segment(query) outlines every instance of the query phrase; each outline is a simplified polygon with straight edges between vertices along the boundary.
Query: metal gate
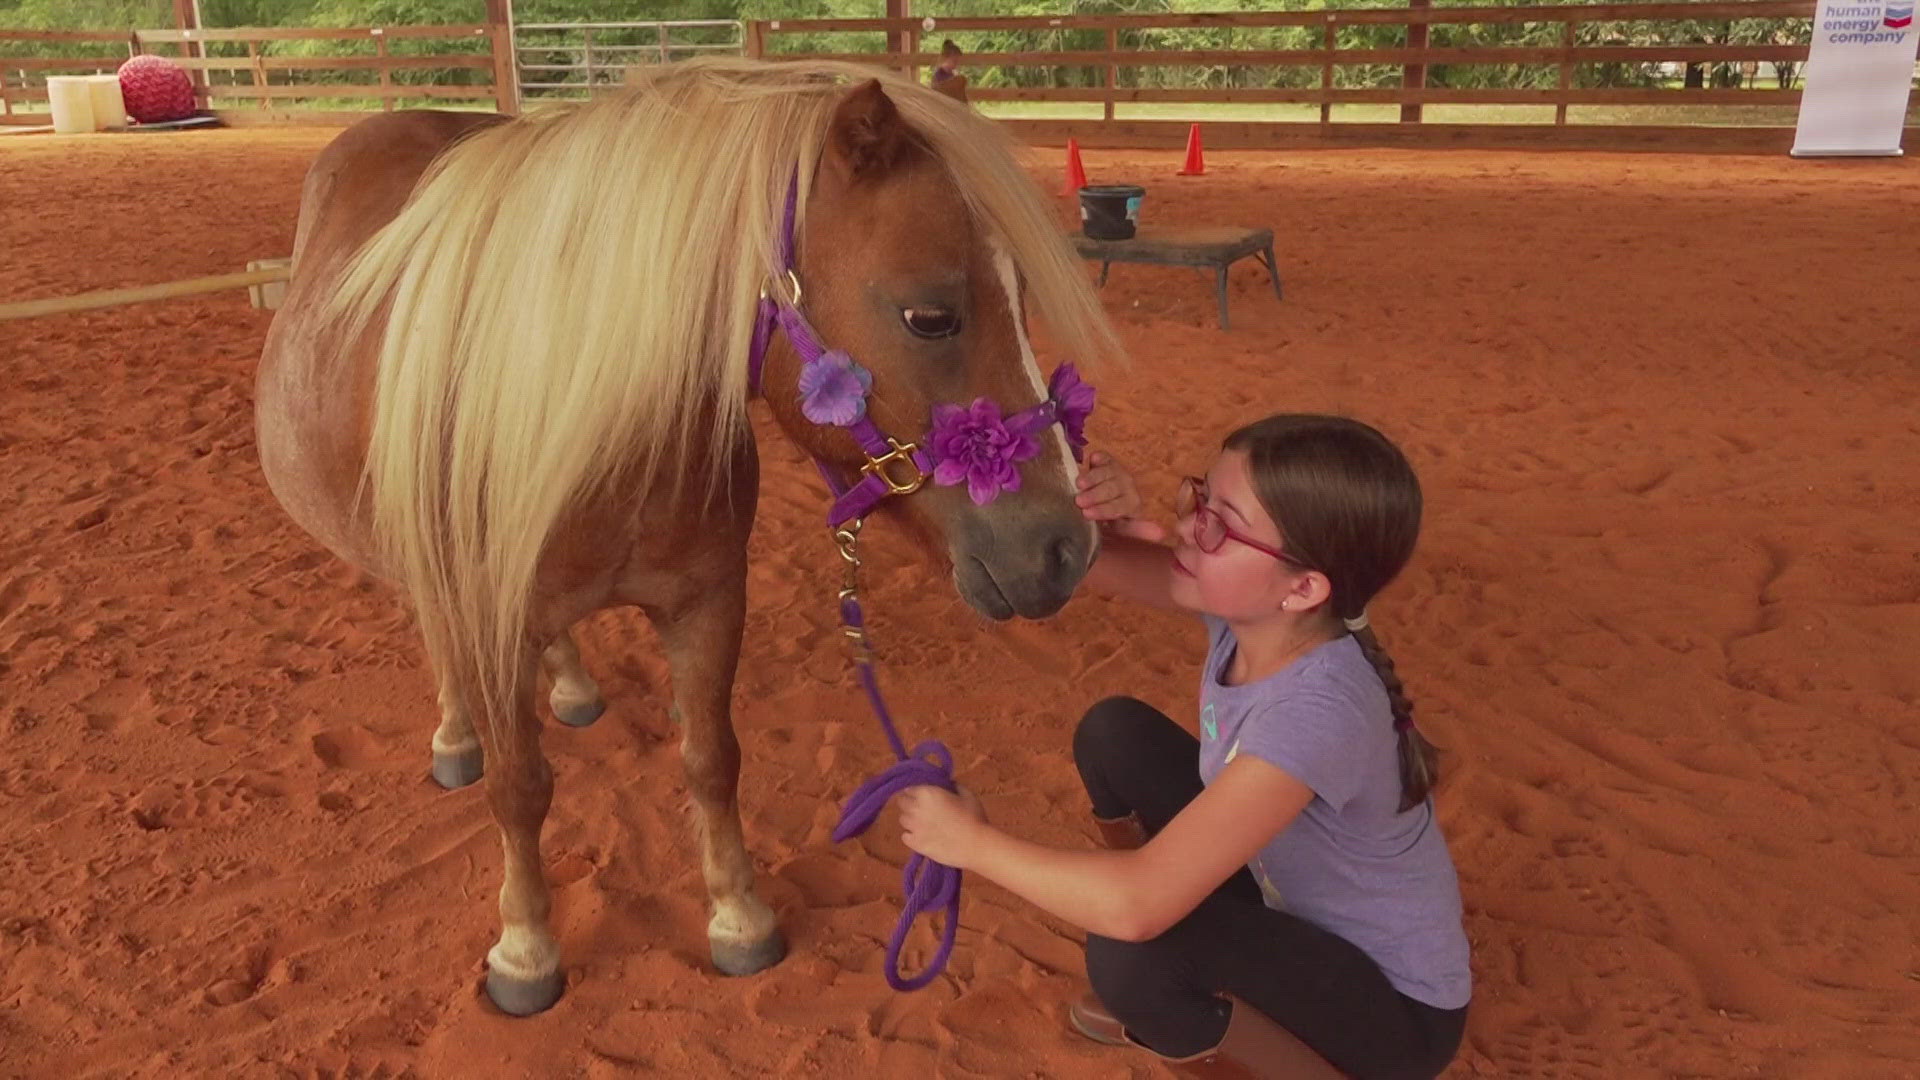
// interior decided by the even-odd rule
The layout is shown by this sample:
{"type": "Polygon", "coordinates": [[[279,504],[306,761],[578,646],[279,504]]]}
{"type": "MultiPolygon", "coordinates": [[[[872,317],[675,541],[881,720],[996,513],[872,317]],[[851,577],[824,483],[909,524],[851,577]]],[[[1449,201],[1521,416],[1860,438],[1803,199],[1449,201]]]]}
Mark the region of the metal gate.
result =
{"type": "Polygon", "coordinates": [[[625,69],[638,64],[663,63],[709,54],[741,55],[743,51],[744,25],[736,20],[697,20],[515,24],[513,31],[515,61],[523,100],[579,100],[623,82],[625,69]]]}

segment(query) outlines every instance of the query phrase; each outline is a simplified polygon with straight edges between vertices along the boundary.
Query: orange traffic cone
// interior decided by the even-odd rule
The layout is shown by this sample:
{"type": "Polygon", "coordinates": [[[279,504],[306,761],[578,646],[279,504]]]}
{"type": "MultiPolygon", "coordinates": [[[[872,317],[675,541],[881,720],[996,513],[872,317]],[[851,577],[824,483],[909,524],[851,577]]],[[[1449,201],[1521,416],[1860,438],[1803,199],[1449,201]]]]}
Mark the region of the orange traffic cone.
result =
{"type": "Polygon", "coordinates": [[[1191,124],[1187,143],[1185,163],[1176,175],[1191,176],[1203,175],[1205,171],[1203,160],[1200,123],[1191,124]]]}
{"type": "Polygon", "coordinates": [[[1070,137],[1067,144],[1067,156],[1065,185],[1062,195],[1070,197],[1076,195],[1080,188],[1087,186],[1088,182],[1076,139],[1070,137]]]}

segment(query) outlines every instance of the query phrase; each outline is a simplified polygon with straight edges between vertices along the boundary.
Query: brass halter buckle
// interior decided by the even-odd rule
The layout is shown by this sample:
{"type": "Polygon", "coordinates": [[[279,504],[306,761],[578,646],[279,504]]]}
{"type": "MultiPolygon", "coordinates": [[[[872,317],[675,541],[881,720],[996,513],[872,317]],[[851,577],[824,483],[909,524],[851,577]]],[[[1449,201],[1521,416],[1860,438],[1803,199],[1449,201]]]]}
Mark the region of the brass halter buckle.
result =
{"type": "Polygon", "coordinates": [[[845,622],[847,608],[850,602],[858,606],[858,575],[861,564],[857,546],[864,519],[856,518],[834,532],[834,541],[845,563],[843,587],[838,594],[843,620],[842,632],[857,660],[870,663],[873,655],[871,645],[863,629],[845,622]]]}
{"type": "Polygon", "coordinates": [[[879,477],[892,495],[909,495],[919,490],[927,480],[927,476],[913,460],[912,455],[918,452],[918,446],[912,443],[902,444],[888,436],[889,452],[876,458],[870,458],[861,469],[863,473],[879,477]],[[896,462],[902,463],[911,473],[911,479],[897,479],[895,473],[889,469],[896,462]]]}

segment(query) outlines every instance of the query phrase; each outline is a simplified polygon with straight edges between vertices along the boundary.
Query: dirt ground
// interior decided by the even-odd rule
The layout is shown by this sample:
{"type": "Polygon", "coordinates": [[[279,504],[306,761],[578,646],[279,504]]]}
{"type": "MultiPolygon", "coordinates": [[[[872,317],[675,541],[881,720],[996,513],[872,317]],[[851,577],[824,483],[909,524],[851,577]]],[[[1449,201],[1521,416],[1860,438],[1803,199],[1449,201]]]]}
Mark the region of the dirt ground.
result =
{"type": "MultiPolygon", "coordinates": [[[[1149,221],[1268,224],[1277,231],[1284,303],[1250,262],[1233,270],[1233,332],[1215,329],[1210,280],[1189,270],[1118,266],[1105,294],[1134,358],[1103,371],[1093,438],[1135,464],[1157,500],[1236,422],[1278,410],[1346,411],[1379,425],[1409,450],[1429,499],[1420,552],[1372,614],[1446,759],[1440,807],[1463,884],[1477,983],[1467,1042],[1449,1077],[1920,1077],[1920,364],[1920,262],[1913,256],[1920,167],[1904,161],[1356,151],[1210,155],[1207,176],[1177,178],[1178,153],[1089,153],[1093,180],[1145,182],[1149,221]]],[[[597,727],[548,733],[558,788],[545,846],[571,988],[549,1014],[515,1021],[484,1002],[480,959],[494,936],[499,849],[479,791],[441,792],[426,775],[435,693],[406,614],[385,586],[332,559],[282,514],[260,479],[252,438],[251,380],[269,317],[230,293],[0,327],[0,1076],[1158,1076],[1157,1065],[1068,1035],[1061,1018],[1083,975],[1078,933],[973,880],[950,973],[925,992],[896,996],[878,974],[904,852],[892,827],[842,846],[827,840],[840,800],[887,755],[847,673],[832,614],[837,575],[817,480],[771,433],[745,657],[735,700],[748,837],[793,953],[768,973],[733,981],[713,974],[663,664],[638,616],[603,614],[580,637],[611,708],[597,727]]],[[[885,526],[874,535],[869,605],[907,737],[942,736],[997,821],[1045,843],[1091,842],[1067,737],[1082,707],[1114,692],[1142,696],[1191,724],[1203,635],[1183,620],[1082,597],[1050,623],[986,626],[885,526]]],[[[0,297],[28,298],[231,271],[290,249],[302,171],[331,131],[259,130],[0,140],[0,297]]],[[[1057,187],[1061,155],[1041,150],[1035,168],[1057,187]]]]}

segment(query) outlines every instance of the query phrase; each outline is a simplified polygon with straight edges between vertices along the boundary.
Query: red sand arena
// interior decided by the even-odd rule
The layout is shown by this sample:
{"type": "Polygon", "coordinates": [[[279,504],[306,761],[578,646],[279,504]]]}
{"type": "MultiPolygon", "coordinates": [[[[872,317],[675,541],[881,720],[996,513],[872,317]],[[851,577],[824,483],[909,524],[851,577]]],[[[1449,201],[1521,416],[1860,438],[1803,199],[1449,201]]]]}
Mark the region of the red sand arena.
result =
{"type": "MultiPolygon", "coordinates": [[[[1210,155],[1205,177],[1176,178],[1179,153],[1089,153],[1094,181],[1145,182],[1151,221],[1273,226],[1288,292],[1279,303],[1251,262],[1233,270],[1233,332],[1216,330],[1211,280],[1193,271],[1117,265],[1105,294],[1134,356],[1103,371],[1094,440],[1132,462],[1160,501],[1235,422],[1278,409],[1351,412],[1389,431],[1421,469],[1430,505],[1420,552],[1373,612],[1446,759],[1440,804],[1464,890],[1478,984],[1467,1043],[1449,1077],[1907,1077],[1920,1075],[1920,497],[1920,265],[1913,252],[1920,174],[1911,162],[1569,154],[1359,151],[1210,155]]],[[[558,786],[546,844],[571,989],[550,1013],[513,1021],[484,1002],[481,957],[495,935],[499,848],[480,791],[441,792],[427,776],[435,691],[407,617],[391,592],[324,554],[269,497],[254,457],[250,388],[268,318],[238,292],[0,326],[0,1075],[1148,1077],[1158,1067],[1070,1036],[1061,1018],[1083,975],[1076,933],[974,880],[950,973],[925,992],[896,996],[878,972],[905,850],[889,827],[854,845],[827,842],[839,801],[887,755],[846,669],[832,604],[839,571],[816,478],[771,437],[736,719],[747,757],[742,796],[750,843],[794,950],[778,968],[740,981],[713,974],[663,664],[637,614],[600,616],[580,636],[611,713],[594,729],[548,731],[558,786]]],[[[1202,636],[1183,621],[1080,598],[1049,624],[981,625],[897,534],[873,529],[871,595],[889,686],[910,738],[940,735],[996,820],[1055,845],[1092,842],[1066,742],[1080,709],[1108,693],[1138,694],[1189,722],[1202,636]]],[[[252,130],[137,137],[13,137],[0,144],[0,297],[21,299],[227,272],[290,250],[301,174],[331,131],[252,130]]],[[[1034,164],[1056,186],[1063,158],[1052,150],[1034,164]]]]}

